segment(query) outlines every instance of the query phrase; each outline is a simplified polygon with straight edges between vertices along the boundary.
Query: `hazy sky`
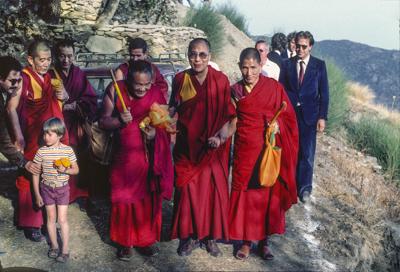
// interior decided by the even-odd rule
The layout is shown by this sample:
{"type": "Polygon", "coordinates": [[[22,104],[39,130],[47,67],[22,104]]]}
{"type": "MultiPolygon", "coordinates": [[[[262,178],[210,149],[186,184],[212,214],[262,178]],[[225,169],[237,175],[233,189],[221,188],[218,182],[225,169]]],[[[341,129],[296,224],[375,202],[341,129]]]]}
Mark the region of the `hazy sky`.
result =
{"type": "MultiPolygon", "coordinates": [[[[329,39],[337,40],[342,39],[346,39],[386,49],[395,49],[400,50],[400,0],[231,0],[230,2],[237,7],[248,20],[249,24],[249,29],[252,34],[266,34],[270,35],[278,31],[286,34],[294,30],[309,30],[317,41],[329,39]]],[[[227,0],[212,0],[213,5],[216,5],[228,2],[227,0]]]]}

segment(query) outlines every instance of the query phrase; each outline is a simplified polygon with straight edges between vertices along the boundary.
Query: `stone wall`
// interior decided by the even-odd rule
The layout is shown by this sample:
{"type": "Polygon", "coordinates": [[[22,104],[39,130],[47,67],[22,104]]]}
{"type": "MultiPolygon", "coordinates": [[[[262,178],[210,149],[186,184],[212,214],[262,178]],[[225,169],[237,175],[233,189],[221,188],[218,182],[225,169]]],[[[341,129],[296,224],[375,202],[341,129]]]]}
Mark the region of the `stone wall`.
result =
{"type": "Polygon", "coordinates": [[[205,37],[204,32],[195,28],[185,27],[171,27],[156,25],[120,25],[106,26],[99,29],[95,30],[86,25],[76,26],[67,25],[63,26],[53,26],[51,32],[51,39],[61,39],[67,37],[73,38],[78,41],[77,47],[79,52],[114,53],[127,54],[128,38],[140,37],[146,40],[149,46],[149,54],[154,57],[158,57],[159,53],[172,52],[186,52],[189,41],[194,38],[199,37],[205,37]]]}
{"type": "Polygon", "coordinates": [[[86,0],[61,0],[61,14],[60,16],[64,21],[66,23],[70,22],[78,25],[83,24],[94,24],[102,8],[103,0],[91,0],[90,2],[86,0]]]}

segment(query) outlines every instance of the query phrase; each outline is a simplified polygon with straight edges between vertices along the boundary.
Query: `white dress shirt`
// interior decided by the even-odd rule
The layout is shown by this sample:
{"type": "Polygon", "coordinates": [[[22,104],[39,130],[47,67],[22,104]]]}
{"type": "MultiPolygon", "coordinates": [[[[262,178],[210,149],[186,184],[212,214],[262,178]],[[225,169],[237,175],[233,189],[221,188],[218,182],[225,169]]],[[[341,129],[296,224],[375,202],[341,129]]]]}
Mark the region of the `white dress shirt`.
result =
{"type": "Polygon", "coordinates": [[[272,78],[278,81],[279,79],[280,70],[279,66],[275,63],[267,59],[266,63],[262,66],[262,68],[261,73],[266,76],[270,78],[272,78]]]}

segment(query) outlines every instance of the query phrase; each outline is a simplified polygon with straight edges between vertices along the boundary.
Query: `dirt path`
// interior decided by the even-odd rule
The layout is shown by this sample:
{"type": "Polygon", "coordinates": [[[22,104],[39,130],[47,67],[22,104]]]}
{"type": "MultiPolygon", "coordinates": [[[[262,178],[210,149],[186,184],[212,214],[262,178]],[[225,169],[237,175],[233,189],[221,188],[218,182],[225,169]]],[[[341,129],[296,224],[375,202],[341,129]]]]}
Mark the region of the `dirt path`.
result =
{"type": "MultiPolygon", "coordinates": [[[[149,258],[143,257],[135,252],[130,262],[123,262],[116,259],[114,246],[109,242],[107,226],[109,212],[106,204],[101,205],[101,211],[98,216],[89,216],[80,210],[76,204],[70,205],[69,216],[71,231],[71,261],[67,264],[58,264],[46,257],[48,247],[46,242],[34,243],[25,239],[22,232],[17,230],[13,224],[14,209],[12,203],[16,198],[16,192],[10,174],[0,173],[0,251],[7,252],[0,259],[4,267],[19,266],[33,267],[53,271],[191,271],[195,270],[210,271],[261,271],[371,271],[377,268],[388,269],[389,263],[384,251],[383,234],[383,221],[365,217],[361,209],[365,203],[360,198],[358,203],[346,202],[343,196],[347,192],[354,194],[353,184],[349,183],[348,174],[339,167],[337,162],[347,163],[338,157],[341,153],[351,161],[357,159],[359,163],[364,164],[363,174],[371,172],[372,178],[382,179],[377,173],[373,174],[373,163],[368,163],[369,159],[349,148],[345,153],[340,148],[341,142],[325,136],[320,138],[317,154],[314,193],[310,203],[305,205],[300,203],[292,207],[287,216],[287,233],[283,236],[274,236],[271,240],[271,247],[275,256],[275,260],[267,262],[260,259],[256,254],[252,254],[250,260],[243,262],[233,258],[233,244],[221,244],[224,257],[214,258],[199,248],[189,257],[179,257],[176,253],[177,241],[160,242],[161,253],[157,256],[149,258]]],[[[164,203],[164,230],[165,234],[171,219],[172,207],[171,203],[164,203]]]]}

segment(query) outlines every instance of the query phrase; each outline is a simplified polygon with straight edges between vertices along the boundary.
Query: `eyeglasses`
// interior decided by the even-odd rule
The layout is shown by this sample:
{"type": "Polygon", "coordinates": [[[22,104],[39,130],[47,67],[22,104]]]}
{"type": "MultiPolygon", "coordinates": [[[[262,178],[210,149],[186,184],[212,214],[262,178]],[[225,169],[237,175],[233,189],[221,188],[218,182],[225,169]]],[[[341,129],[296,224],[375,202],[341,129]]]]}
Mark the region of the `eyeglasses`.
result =
{"type": "Polygon", "coordinates": [[[307,49],[308,45],[306,45],[296,44],[296,48],[299,49],[300,47],[304,50],[307,49]]]}
{"type": "Polygon", "coordinates": [[[16,83],[20,83],[22,80],[22,78],[17,78],[19,79],[7,79],[11,84],[12,86],[18,84],[16,83]]]}
{"type": "Polygon", "coordinates": [[[196,52],[192,51],[193,52],[189,52],[189,59],[196,59],[198,57],[203,60],[207,59],[209,55],[208,53],[204,52],[198,52],[200,53],[196,52]]]}

